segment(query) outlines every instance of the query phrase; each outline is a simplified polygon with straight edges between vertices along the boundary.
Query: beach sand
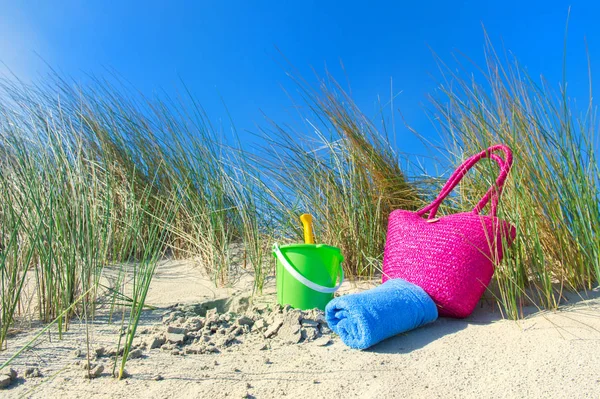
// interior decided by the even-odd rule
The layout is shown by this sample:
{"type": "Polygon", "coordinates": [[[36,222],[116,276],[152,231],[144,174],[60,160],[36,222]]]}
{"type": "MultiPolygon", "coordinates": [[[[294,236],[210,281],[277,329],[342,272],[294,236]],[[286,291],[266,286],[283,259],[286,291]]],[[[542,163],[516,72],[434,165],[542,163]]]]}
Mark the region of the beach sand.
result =
{"type": "MultiPolygon", "coordinates": [[[[16,359],[12,365],[19,373],[19,378],[7,389],[0,392],[0,397],[68,398],[244,398],[316,397],[339,398],[355,397],[374,398],[521,398],[526,397],[559,398],[600,398],[600,292],[596,290],[581,296],[573,295],[560,311],[539,313],[527,308],[531,315],[517,322],[502,319],[496,305],[489,301],[482,301],[472,316],[464,320],[442,319],[416,330],[387,340],[365,351],[350,350],[335,336],[329,346],[319,346],[312,342],[287,345],[276,338],[268,340],[270,346],[265,349],[258,338],[233,346],[217,354],[174,355],[164,350],[145,350],[142,357],[128,361],[127,370],[132,376],[120,381],[110,377],[112,363],[106,361],[104,375],[88,381],[72,352],[86,347],[86,327],[75,320],[62,341],[55,333],[43,335],[35,346],[16,359]],[[44,377],[22,379],[26,367],[38,367],[44,377]]],[[[239,295],[251,289],[251,278],[247,276],[230,288],[215,288],[201,270],[190,262],[170,261],[161,265],[153,282],[147,303],[158,307],[145,313],[138,332],[161,323],[161,316],[175,303],[195,304],[213,299],[239,295]]],[[[88,331],[93,346],[115,346],[118,336],[118,326],[108,324],[106,314],[101,311],[88,331]]],[[[0,353],[0,360],[4,361],[39,331],[35,326],[13,336],[8,343],[8,350],[0,353]]],[[[261,301],[274,302],[274,288],[271,280],[261,301]]],[[[367,288],[369,283],[360,286],[344,283],[344,292],[367,288]]]]}

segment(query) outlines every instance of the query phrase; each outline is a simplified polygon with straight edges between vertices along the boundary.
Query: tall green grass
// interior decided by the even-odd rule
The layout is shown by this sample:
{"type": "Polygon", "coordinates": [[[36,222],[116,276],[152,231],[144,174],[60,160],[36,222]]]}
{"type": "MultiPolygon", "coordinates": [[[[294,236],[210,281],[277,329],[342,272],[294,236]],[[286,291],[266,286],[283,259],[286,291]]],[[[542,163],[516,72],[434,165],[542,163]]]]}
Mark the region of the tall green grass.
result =
{"type": "Polygon", "coordinates": [[[302,93],[302,108],[308,110],[301,116],[306,122],[305,131],[300,131],[273,121],[270,128],[264,130],[265,145],[258,162],[264,168],[279,233],[289,239],[301,241],[302,234],[298,216],[303,213],[311,213],[314,217],[316,241],[340,247],[345,258],[344,266],[347,277],[373,277],[380,270],[389,213],[396,208],[415,209],[421,201],[414,184],[410,183],[399,165],[400,160],[390,143],[389,137],[379,131],[370,119],[362,113],[343,89],[330,77],[326,80],[322,80],[317,88],[312,88],[301,81],[297,81],[302,93]]]}
{"type": "MultiPolygon", "coordinates": [[[[0,345],[6,347],[6,339],[17,318],[36,317],[57,326],[59,335],[69,327],[69,322],[74,315],[92,321],[99,301],[112,303],[111,313],[124,306],[128,326],[120,369],[122,373],[157,262],[166,256],[198,258],[218,283],[226,283],[234,267],[230,248],[247,240],[249,245],[241,250],[260,276],[264,251],[257,243],[260,226],[254,210],[258,202],[247,187],[234,181],[233,166],[240,162],[226,162],[221,153],[222,146],[200,107],[187,100],[150,100],[130,93],[128,89],[102,80],[85,87],[77,86],[55,77],[42,87],[4,80],[0,86],[0,238],[0,288],[1,292],[0,345]],[[120,267],[117,282],[133,279],[132,291],[120,284],[107,288],[100,282],[105,266],[132,263],[133,268],[120,267]]],[[[250,179],[249,171],[238,178],[250,179]]]]}
{"type": "MultiPolygon", "coordinates": [[[[517,318],[523,314],[523,306],[532,303],[541,308],[556,309],[561,303],[563,290],[591,289],[600,279],[600,170],[598,164],[600,138],[590,90],[589,106],[578,116],[566,92],[567,85],[564,81],[557,92],[545,81],[537,82],[513,59],[501,59],[488,41],[486,52],[487,63],[477,77],[464,78],[460,73],[445,67],[446,83],[440,87],[443,95],[434,100],[439,118],[442,122],[451,160],[456,164],[467,156],[496,143],[505,143],[513,149],[515,157],[514,166],[501,200],[500,217],[511,221],[517,228],[517,239],[496,271],[495,278],[499,288],[499,300],[508,317],[517,318]]],[[[467,180],[459,193],[458,202],[466,209],[489,187],[491,181],[480,177],[467,180]]],[[[485,173],[492,179],[497,172],[490,168],[485,173]]]]}

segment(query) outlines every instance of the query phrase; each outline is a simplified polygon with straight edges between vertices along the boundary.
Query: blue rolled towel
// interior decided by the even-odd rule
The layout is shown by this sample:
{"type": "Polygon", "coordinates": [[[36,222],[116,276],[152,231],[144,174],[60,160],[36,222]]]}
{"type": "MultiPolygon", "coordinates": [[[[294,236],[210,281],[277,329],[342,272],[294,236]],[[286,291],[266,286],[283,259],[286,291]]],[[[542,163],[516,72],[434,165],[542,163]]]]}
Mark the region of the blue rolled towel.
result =
{"type": "Polygon", "coordinates": [[[339,335],[343,342],[349,347],[357,349],[365,349],[385,339],[421,326],[437,319],[438,313],[436,305],[426,292],[419,287],[402,279],[391,279],[379,286],[363,292],[338,297],[329,302],[325,310],[327,322],[332,330],[339,335]]]}

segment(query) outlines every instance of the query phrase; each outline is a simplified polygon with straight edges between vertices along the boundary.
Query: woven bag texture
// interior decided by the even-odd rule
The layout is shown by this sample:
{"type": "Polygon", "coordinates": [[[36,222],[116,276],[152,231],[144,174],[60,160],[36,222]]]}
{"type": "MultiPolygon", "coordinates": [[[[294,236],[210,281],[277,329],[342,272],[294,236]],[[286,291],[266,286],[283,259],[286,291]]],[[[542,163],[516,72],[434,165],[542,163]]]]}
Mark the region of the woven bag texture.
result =
{"type": "Polygon", "coordinates": [[[495,145],[466,160],[449,179],[436,199],[431,204],[417,212],[398,210],[390,213],[383,265],[383,281],[393,278],[401,278],[421,287],[429,294],[438,307],[440,316],[463,318],[471,314],[481,296],[490,282],[494,272],[494,265],[503,258],[503,245],[511,245],[516,235],[515,228],[508,223],[496,217],[498,203],[504,182],[512,165],[512,153],[509,148],[503,145],[495,145]],[[490,158],[500,166],[500,173],[495,183],[487,192],[472,211],[444,216],[439,218],[435,217],[439,205],[458,183],[471,167],[484,158],[490,158]],[[490,202],[490,215],[480,215],[481,210],[490,202]],[[493,152],[504,152],[504,160],[493,152]],[[428,212],[430,216],[426,219],[422,216],[428,212]]]}

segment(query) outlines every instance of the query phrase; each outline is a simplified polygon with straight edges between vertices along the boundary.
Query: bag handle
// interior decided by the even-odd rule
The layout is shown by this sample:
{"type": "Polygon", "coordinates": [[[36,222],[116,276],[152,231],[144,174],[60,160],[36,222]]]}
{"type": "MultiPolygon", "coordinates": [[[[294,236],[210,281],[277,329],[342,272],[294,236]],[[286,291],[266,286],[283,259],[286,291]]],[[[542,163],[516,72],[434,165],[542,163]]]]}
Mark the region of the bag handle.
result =
{"type": "MultiPolygon", "coordinates": [[[[499,198],[495,188],[497,187],[494,185],[489,188],[487,192],[474,209],[473,211],[477,213],[486,206],[491,197],[492,202],[491,207],[492,212],[495,216],[499,198]]],[[[456,186],[463,176],[467,173],[469,169],[464,170],[464,164],[458,167],[458,169],[445,184],[441,191],[448,191],[448,193],[456,186]],[[451,186],[451,189],[447,188],[451,186]]],[[[489,158],[497,162],[501,169],[505,166],[504,160],[495,154],[490,154],[489,158]]],[[[437,205],[432,208],[429,212],[437,213],[441,200],[437,205]]]]}
{"type": "Polygon", "coordinates": [[[513,162],[513,157],[511,149],[507,146],[501,144],[492,146],[485,150],[469,158],[460,165],[445,184],[437,198],[426,207],[416,212],[420,217],[429,211],[428,219],[434,219],[439,207],[443,201],[458,184],[466,174],[476,163],[485,158],[489,158],[495,161],[500,166],[500,173],[494,184],[488,190],[475,207],[472,212],[478,215],[491,199],[491,205],[490,214],[495,217],[497,216],[497,208],[500,195],[504,184],[513,162]],[[501,150],[504,154],[504,159],[493,153],[501,150]]]}

